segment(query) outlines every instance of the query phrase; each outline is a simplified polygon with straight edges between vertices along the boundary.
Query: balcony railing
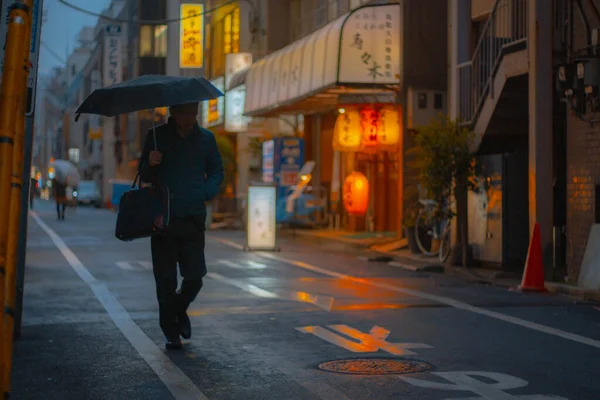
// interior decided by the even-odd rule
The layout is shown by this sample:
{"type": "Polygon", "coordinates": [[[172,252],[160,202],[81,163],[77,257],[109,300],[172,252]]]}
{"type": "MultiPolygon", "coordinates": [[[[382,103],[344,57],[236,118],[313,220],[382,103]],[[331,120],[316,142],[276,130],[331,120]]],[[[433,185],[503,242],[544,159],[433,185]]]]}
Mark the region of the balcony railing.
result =
{"type": "Polygon", "coordinates": [[[458,77],[459,93],[458,97],[460,117],[465,125],[470,125],[475,122],[486,98],[490,93],[493,97],[493,80],[497,68],[504,54],[508,48],[527,41],[528,29],[528,0],[497,0],[480,37],[471,61],[463,63],[458,66],[458,77]]]}

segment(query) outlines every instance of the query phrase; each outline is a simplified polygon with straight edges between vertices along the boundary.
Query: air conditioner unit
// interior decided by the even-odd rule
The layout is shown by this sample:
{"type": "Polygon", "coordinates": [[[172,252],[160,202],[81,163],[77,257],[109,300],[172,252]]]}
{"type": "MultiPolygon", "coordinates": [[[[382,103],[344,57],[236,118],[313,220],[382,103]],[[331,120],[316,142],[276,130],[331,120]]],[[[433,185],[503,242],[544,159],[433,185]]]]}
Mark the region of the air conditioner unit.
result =
{"type": "Polygon", "coordinates": [[[428,125],[431,121],[431,119],[437,117],[440,113],[446,115],[447,113],[447,99],[446,92],[442,91],[424,90],[409,87],[407,95],[407,110],[406,114],[407,122],[407,129],[415,129],[420,126],[428,125]]]}

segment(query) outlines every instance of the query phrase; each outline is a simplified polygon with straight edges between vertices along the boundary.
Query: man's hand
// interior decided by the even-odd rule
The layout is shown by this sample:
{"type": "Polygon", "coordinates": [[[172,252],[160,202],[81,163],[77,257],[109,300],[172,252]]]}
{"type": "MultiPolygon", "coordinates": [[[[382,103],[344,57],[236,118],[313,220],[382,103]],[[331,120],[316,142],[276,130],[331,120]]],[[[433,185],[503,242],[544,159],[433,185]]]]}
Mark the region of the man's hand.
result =
{"type": "Polygon", "coordinates": [[[149,163],[152,167],[160,164],[162,160],[162,153],[158,151],[151,151],[149,155],[149,163]]]}

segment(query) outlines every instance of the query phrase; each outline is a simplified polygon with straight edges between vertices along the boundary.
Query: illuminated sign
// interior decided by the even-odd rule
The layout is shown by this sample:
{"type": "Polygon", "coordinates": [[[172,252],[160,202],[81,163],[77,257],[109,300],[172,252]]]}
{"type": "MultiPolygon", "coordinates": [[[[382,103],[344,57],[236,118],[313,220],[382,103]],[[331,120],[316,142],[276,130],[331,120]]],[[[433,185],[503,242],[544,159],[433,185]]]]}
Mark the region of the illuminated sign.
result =
{"type": "Polygon", "coordinates": [[[247,247],[252,250],[254,249],[261,250],[274,250],[276,247],[276,191],[275,187],[267,186],[250,186],[248,190],[247,221],[247,247]]]}
{"type": "Polygon", "coordinates": [[[236,73],[245,69],[252,65],[252,54],[247,52],[242,53],[231,53],[226,55],[226,63],[225,86],[226,90],[229,90],[230,83],[231,79],[236,73]]]}
{"type": "Polygon", "coordinates": [[[244,84],[225,93],[225,130],[229,132],[243,132],[247,130],[248,124],[252,117],[243,116],[246,92],[244,84]]]}
{"type": "MultiPolygon", "coordinates": [[[[202,122],[204,127],[206,128],[222,124],[224,121],[224,112],[225,100],[223,95],[217,99],[213,99],[203,102],[203,115],[202,122]]],[[[220,77],[210,81],[214,86],[223,93],[225,92],[224,84],[225,82],[224,77],[220,77]]]]}
{"type": "Polygon", "coordinates": [[[181,20],[180,27],[180,68],[203,68],[203,28],[204,24],[203,17],[204,8],[203,4],[193,4],[187,3],[180,6],[180,16],[181,20]]]}

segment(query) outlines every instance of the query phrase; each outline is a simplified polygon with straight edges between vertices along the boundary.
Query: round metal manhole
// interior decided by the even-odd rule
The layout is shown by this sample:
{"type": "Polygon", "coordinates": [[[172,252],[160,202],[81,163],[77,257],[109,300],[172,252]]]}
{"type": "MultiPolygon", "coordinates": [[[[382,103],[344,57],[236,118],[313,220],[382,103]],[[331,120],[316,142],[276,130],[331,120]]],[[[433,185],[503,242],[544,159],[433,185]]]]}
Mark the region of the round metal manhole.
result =
{"type": "Polygon", "coordinates": [[[348,374],[363,375],[396,375],[425,372],[432,370],[433,366],[427,363],[419,361],[392,359],[374,359],[360,359],[338,360],[326,362],[318,365],[318,368],[325,371],[348,374]]]}

